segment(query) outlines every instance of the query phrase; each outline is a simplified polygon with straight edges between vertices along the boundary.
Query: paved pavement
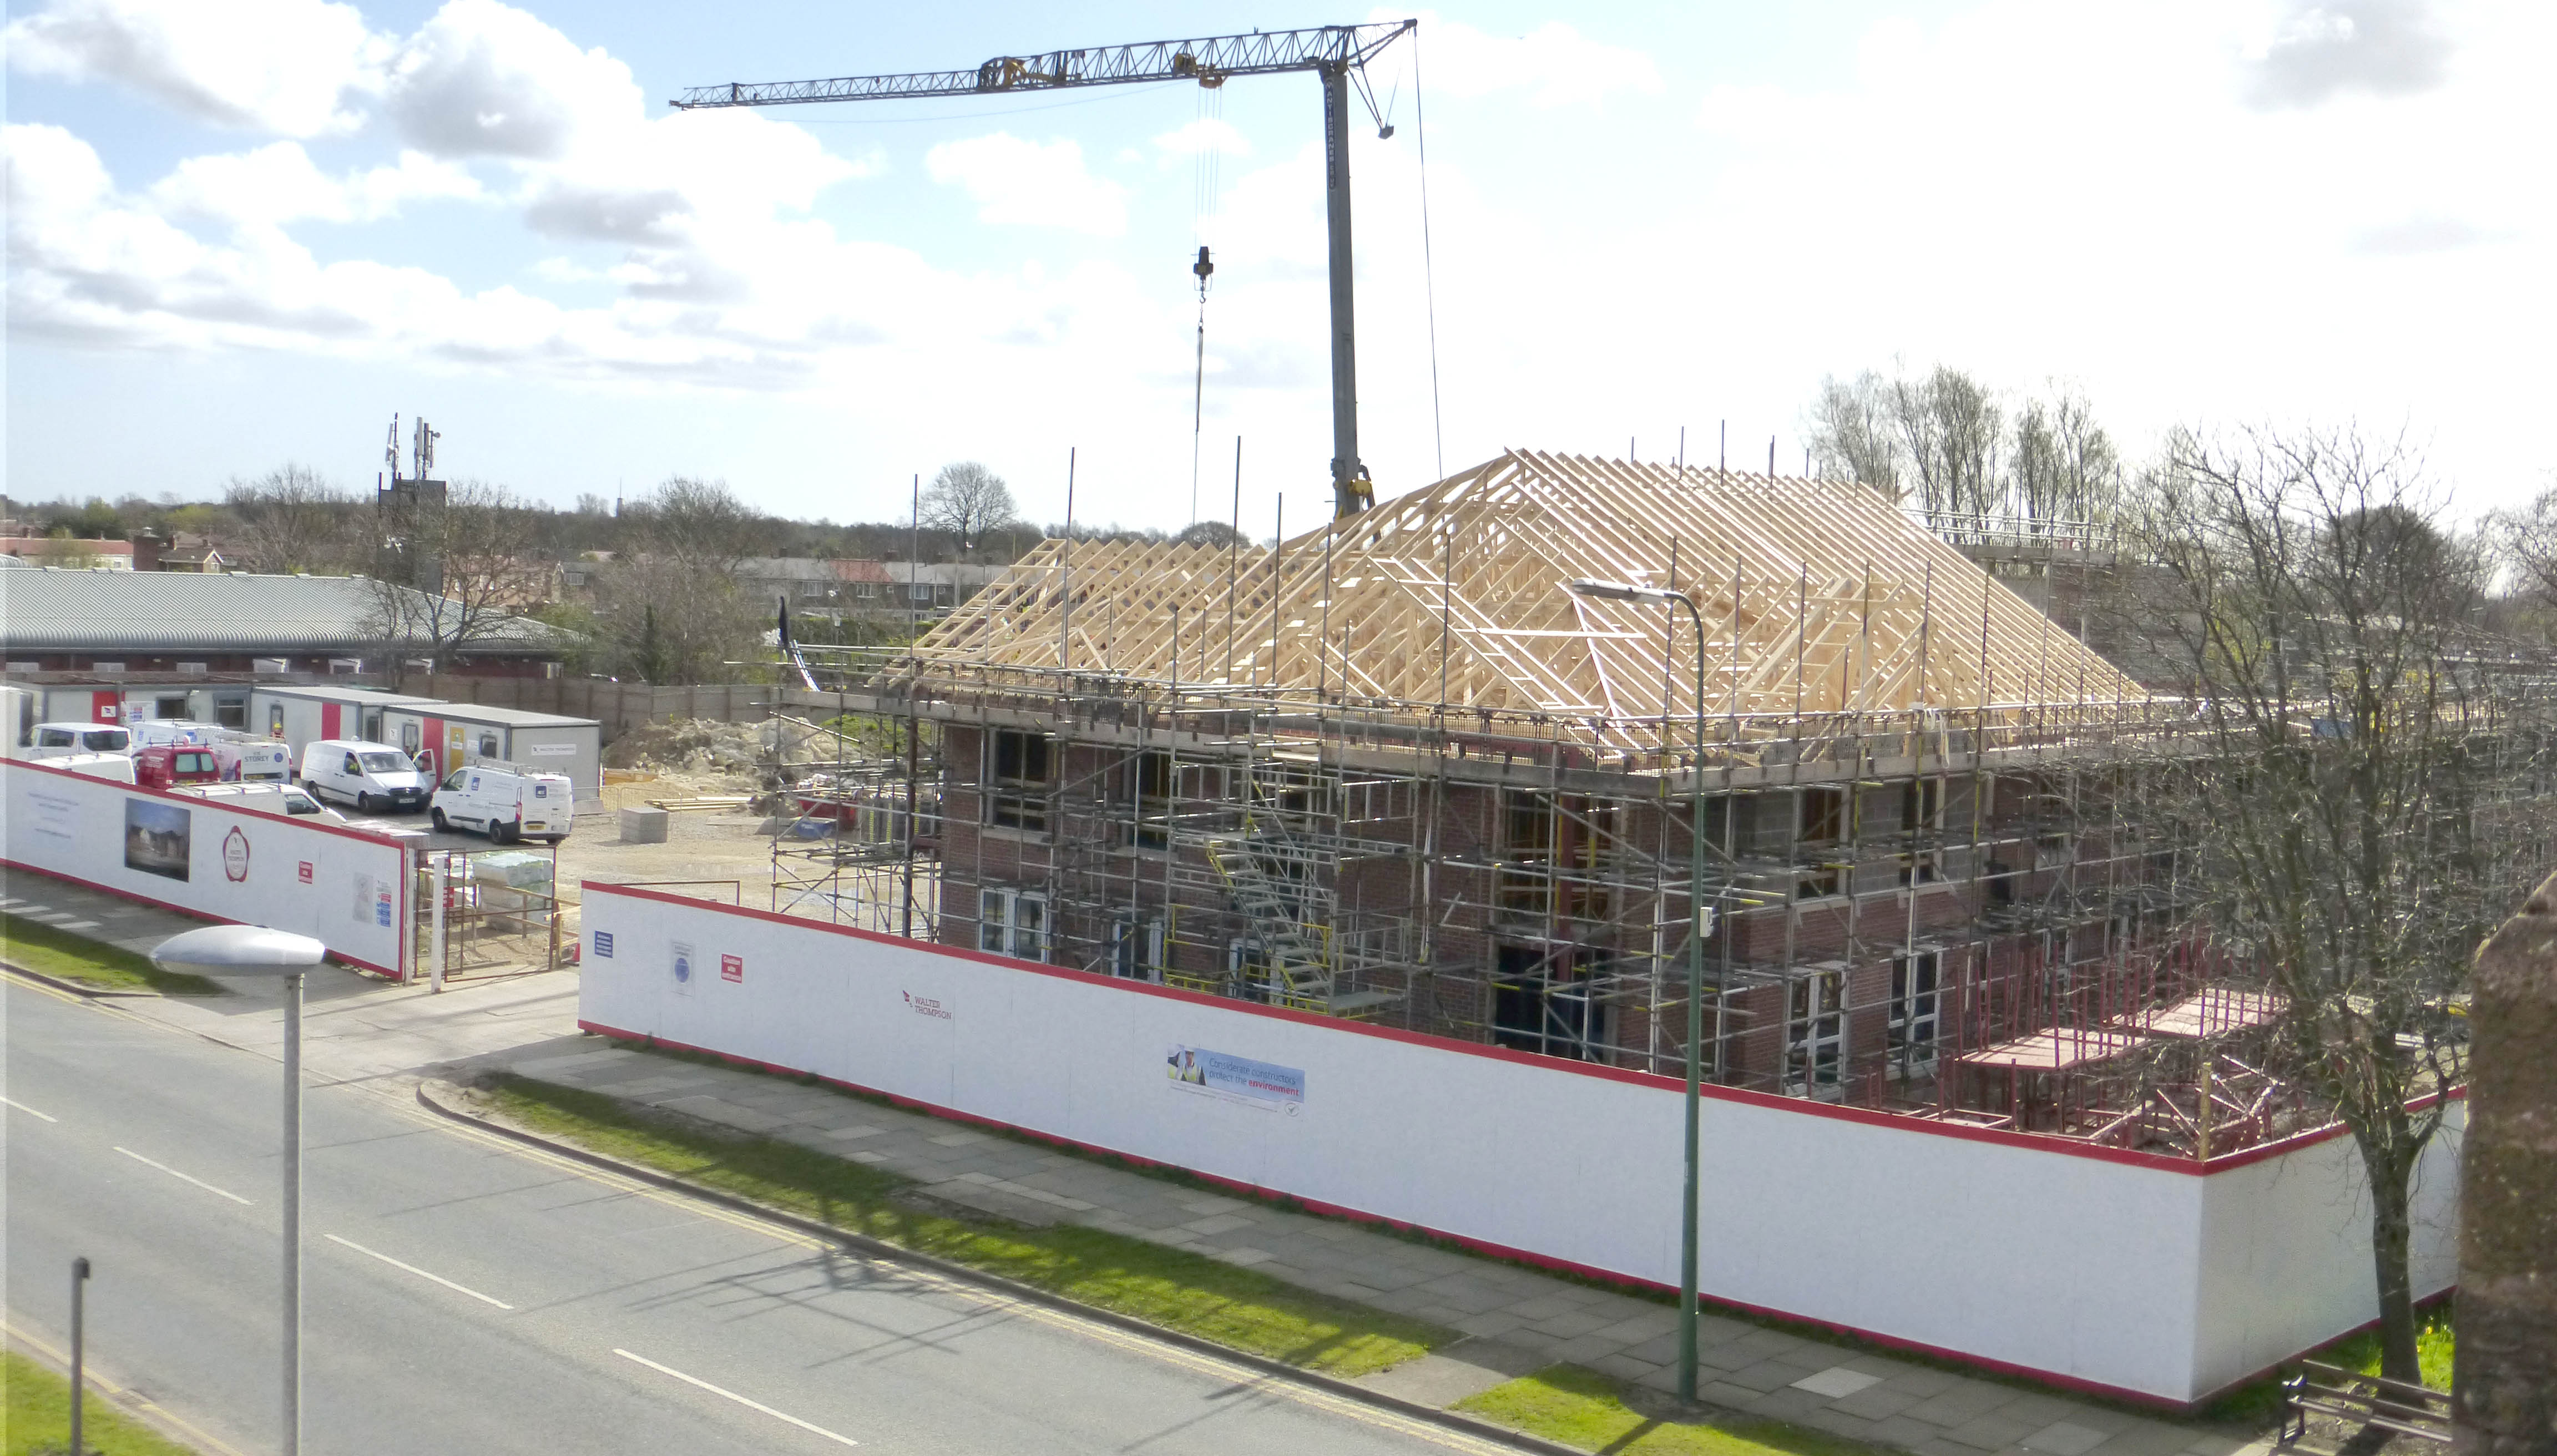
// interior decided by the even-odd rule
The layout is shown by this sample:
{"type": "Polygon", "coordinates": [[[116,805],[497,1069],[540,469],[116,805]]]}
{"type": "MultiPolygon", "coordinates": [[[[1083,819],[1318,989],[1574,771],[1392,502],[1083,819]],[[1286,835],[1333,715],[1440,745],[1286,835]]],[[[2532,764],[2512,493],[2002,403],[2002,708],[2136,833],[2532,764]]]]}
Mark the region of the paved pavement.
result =
{"type": "MultiPolygon", "coordinates": [[[[1022,1222],[1073,1222],[1200,1251],[1290,1282],[1457,1328],[1468,1339],[1370,1380],[1395,1393],[1441,1404],[1556,1362],[1577,1363],[1664,1392],[1675,1390],[1676,1312],[1656,1302],[1108,1166],[1083,1157],[763,1075],[630,1051],[574,1031],[574,975],[557,973],[457,989],[440,997],[352,978],[314,993],[328,1003],[312,1016],[306,1062],[321,1079],[399,1082],[420,1071],[497,1067],[788,1139],[922,1180],[931,1197],[1022,1222]]],[[[1707,1316],[1702,1321],[1698,1395],[1714,1404],[1930,1456],[2252,1456],[2265,1445],[2242,1432],[2149,1416],[2050,1392],[1861,1352],[1734,1319],[1707,1316]]],[[[60,915],[98,922],[83,933],[147,943],[188,922],[48,881],[23,880],[15,889],[60,915]]],[[[273,1047],[278,1017],[271,999],[131,1002],[144,1015],[247,1045],[273,1047]]],[[[0,899],[0,907],[29,914],[25,902],[0,899]]]]}
{"type": "MultiPolygon", "coordinates": [[[[474,1063],[683,1113],[808,1146],[922,1180],[926,1196],[1025,1223],[1078,1223],[1208,1254],[1296,1284],[1460,1329],[1470,1338],[1369,1380],[1381,1390],[1441,1404],[1558,1362],[1584,1366],[1667,1392],[1675,1391],[1676,1310],[1659,1303],[1393,1237],[1341,1221],[1297,1214],[1116,1168],[1071,1153],[877,1105],[784,1079],[633,1051],[583,1034],[480,1058],[474,1063]]],[[[2257,1443],[2244,1434],[2168,1420],[1844,1348],[1733,1319],[1701,1319],[1699,1397],[1720,1406],[1932,1456],[2230,1456],[2257,1443]]]]}
{"type": "MultiPolygon", "coordinates": [[[[307,1450],[372,1456],[605,1456],[663,1451],[735,1456],[833,1451],[855,1442],[886,1451],[1114,1453],[1171,1444],[1270,1456],[1315,1451],[1387,1456],[1449,1450],[1492,1456],[1494,1444],[893,1262],[864,1258],[776,1226],[586,1169],[439,1120],[375,1085],[315,1088],[306,1099],[305,1327],[307,1450]]],[[[10,979],[0,996],[7,1023],[7,1321],[59,1349],[65,1337],[68,1259],[89,1257],[87,1349],[108,1375],[203,1432],[206,1452],[273,1450],[277,1399],[277,1068],[259,1056],[174,1032],[109,1001],[85,1000],[10,979]]]]}

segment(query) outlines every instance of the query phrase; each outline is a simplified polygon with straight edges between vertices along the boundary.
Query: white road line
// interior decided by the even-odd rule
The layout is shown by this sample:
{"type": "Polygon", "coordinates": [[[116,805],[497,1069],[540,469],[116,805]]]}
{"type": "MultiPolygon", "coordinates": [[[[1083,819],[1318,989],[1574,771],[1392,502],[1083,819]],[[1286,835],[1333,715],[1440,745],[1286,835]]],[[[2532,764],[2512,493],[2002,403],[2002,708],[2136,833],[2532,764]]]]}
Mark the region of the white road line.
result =
{"type": "Polygon", "coordinates": [[[858,1446],[857,1441],[702,1380],[617,1347],[614,1354],[770,1416],[847,1446],[858,1446]]]}
{"type": "Polygon", "coordinates": [[[344,1247],[393,1266],[503,1310],[511,1310],[515,1307],[505,1302],[333,1234],[327,1234],[326,1238],[344,1247]]]}
{"type": "Polygon", "coordinates": [[[191,1176],[122,1146],[115,1146],[113,1150],[177,1178],[244,1206],[252,1206],[252,1201],[191,1176]]]}
{"type": "Polygon", "coordinates": [[[1,1095],[0,1103],[40,1119],[50,1124],[59,1123],[58,1119],[1,1095]]]}

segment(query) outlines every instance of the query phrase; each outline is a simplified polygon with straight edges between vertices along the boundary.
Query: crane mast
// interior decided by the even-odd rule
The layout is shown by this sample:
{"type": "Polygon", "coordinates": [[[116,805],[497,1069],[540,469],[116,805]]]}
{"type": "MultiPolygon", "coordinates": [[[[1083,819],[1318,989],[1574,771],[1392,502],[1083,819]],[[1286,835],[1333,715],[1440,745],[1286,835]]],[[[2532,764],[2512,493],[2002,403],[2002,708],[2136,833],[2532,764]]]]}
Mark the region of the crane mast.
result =
{"type": "MultiPolygon", "coordinates": [[[[1350,89],[1356,84],[1373,117],[1378,110],[1365,73],[1366,63],[1387,45],[1416,28],[1416,20],[1170,41],[993,58],[973,69],[700,86],[688,89],[670,103],[678,110],[993,94],[1081,86],[1186,80],[1212,88],[1236,76],[1311,70],[1319,76],[1323,93],[1333,433],[1332,478],[1337,516],[1346,517],[1373,505],[1373,485],[1358,449],[1349,135],[1350,89]]],[[[1394,130],[1377,116],[1381,138],[1394,130]]]]}

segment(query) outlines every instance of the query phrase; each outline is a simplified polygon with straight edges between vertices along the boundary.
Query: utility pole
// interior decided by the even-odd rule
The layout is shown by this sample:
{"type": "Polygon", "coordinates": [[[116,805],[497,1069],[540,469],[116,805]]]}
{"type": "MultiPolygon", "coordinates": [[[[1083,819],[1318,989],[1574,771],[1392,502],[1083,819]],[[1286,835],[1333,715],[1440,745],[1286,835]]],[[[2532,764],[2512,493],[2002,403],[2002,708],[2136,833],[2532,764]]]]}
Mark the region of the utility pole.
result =
{"type": "Polygon", "coordinates": [[[1337,518],[1355,514],[1373,505],[1375,487],[1358,450],[1349,141],[1350,90],[1355,85],[1383,139],[1393,136],[1367,80],[1366,64],[1389,44],[1416,29],[1417,20],[1147,43],[996,58],[966,70],[867,75],[764,83],[734,82],[690,88],[669,103],[680,110],[967,95],[979,96],[1063,87],[1182,80],[1216,88],[1235,76],[1311,70],[1323,86],[1333,426],[1332,485],[1337,518]]]}

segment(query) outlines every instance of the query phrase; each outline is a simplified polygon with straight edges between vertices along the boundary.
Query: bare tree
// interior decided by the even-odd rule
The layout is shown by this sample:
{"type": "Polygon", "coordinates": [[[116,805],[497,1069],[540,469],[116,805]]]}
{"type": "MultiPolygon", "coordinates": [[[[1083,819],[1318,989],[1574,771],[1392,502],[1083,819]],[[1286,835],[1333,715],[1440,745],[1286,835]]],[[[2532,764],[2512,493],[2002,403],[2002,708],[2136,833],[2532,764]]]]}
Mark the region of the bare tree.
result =
{"type": "Polygon", "coordinates": [[[2412,1185],[2424,1150],[2443,1123],[2444,1101],[2422,1101],[2458,1079],[2456,995],[2467,983],[2472,949],[2529,890],[2549,829],[2526,788],[2547,761],[2547,723],[2479,666],[2465,626],[2482,585],[2476,556],[2438,529],[2415,463],[2399,446],[2341,433],[2262,432],[2221,445],[2179,436],[2139,484],[2129,542],[2157,564],[2160,592],[2147,617],[2163,650],[2189,680],[2196,709],[2172,778],[2191,785],[2200,863],[2192,880],[2214,940],[2267,981],[2282,1007],[2277,1071],[2351,1129],[2369,1189],[2384,1375],[2418,1380],[2410,1259],[2412,1185]]]}
{"type": "Polygon", "coordinates": [[[767,604],[747,597],[736,578],[737,567],[769,540],[765,523],[724,482],[675,476],[625,513],[633,528],[626,547],[599,577],[600,620],[606,624],[623,665],[636,676],[658,684],[728,680],[728,664],[755,654],[767,604]]]}
{"type": "Polygon", "coordinates": [[[976,550],[990,534],[1013,522],[1016,506],[1006,482],[985,465],[972,461],[944,465],[922,492],[919,507],[922,524],[952,533],[961,552],[976,550]]]}
{"type": "Polygon", "coordinates": [[[1843,478],[1863,483],[1896,502],[1901,496],[1901,462],[1889,385],[1870,369],[1845,382],[1826,375],[1809,412],[1809,438],[1817,465],[1824,478],[1843,478]]]}
{"type": "Polygon", "coordinates": [[[2029,399],[2018,413],[2009,450],[2009,510],[2037,526],[2060,521],[2091,522],[2108,520],[2119,492],[2120,463],[2110,438],[2093,417],[2092,407],[2082,394],[2064,385],[2049,400],[2029,399]]]}
{"type": "Polygon", "coordinates": [[[331,572],[342,570],[368,555],[353,530],[356,515],[354,498],[309,467],[291,462],[252,479],[233,478],[225,487],[225,503],[240,524],[241,538],[236,555],[249,570],[260,573],[331,572]]]}
{"type": "Polygon", "coordinates": [[[1940,364],[1922,380],[1897,379],[1888,386],[1887,398],[1908,467],[1918,486],[1921,506],[1932,516],[1985,516],[1993,510],[1999,483],[1999,457],[2003,441],[2002,412],[1993,395],[1967,373],[1940,364]]]}
{"type": "Polygon", "coordinates": [[[1183,545],[1203,545],[1223,549],[1247,543],[1247,538],[1226,522],[1204,520],[1193,523],[1170,538],[1173,543],[1183,545]]]}
{"type": "Polygon", "coordinates": [[[599,621],[606,624],[621,666],[630,674],[658,685],[735,681],[730,664],[760,652],[760,633],[767,624],[769,603],[747,596],[733,578],[671,554],[653,552],[621,556],[599,578],[599,621]]]}
{"type": "Polygon", "coordinates": [[[680,475],[667,478],[640,506],[641,549],[722,574],[733,573],[740,562],[757,554],[771,535],[761,517],[746,505],[725,480],[704,480],[680,475]]]}
{"type": "Polygon", "coordinates": [[[486,642],[517,639],[529,629],[516,618],[556,596],[559,567],[550,557],[534,549],[536,511],[502,485],[468,479],[450,483],[442,499],[424,499],[381,532],[372,570],[374,626],[392,653],[427,655],[431,672],[445,672],[453,658],[486,642]]]}

